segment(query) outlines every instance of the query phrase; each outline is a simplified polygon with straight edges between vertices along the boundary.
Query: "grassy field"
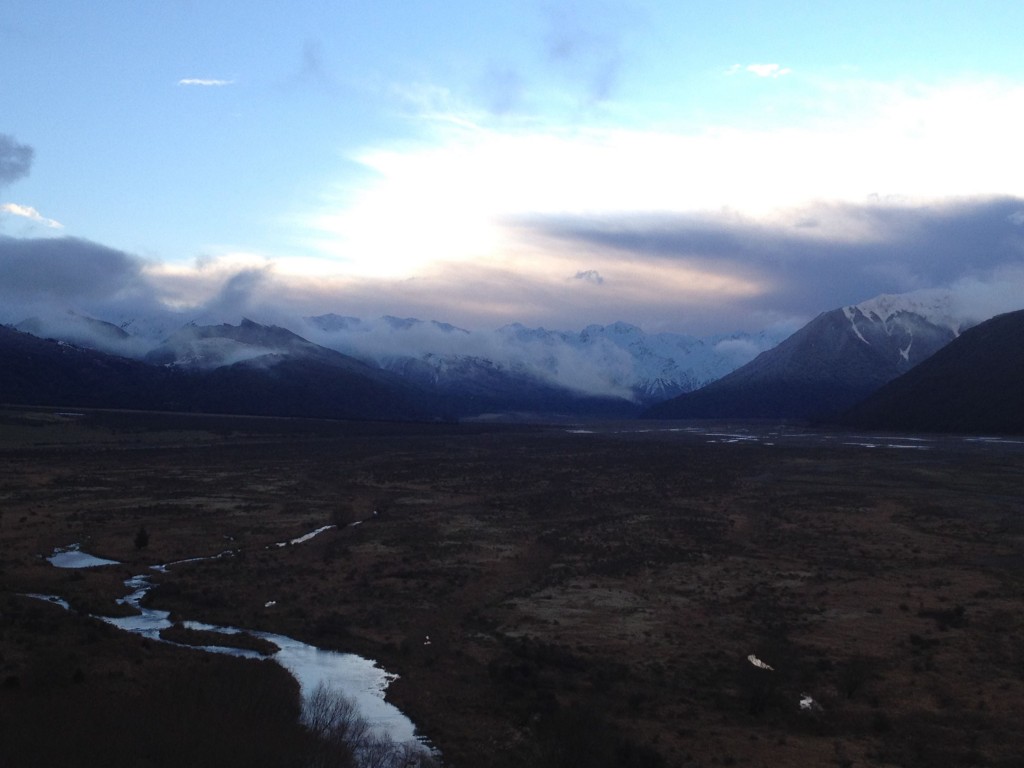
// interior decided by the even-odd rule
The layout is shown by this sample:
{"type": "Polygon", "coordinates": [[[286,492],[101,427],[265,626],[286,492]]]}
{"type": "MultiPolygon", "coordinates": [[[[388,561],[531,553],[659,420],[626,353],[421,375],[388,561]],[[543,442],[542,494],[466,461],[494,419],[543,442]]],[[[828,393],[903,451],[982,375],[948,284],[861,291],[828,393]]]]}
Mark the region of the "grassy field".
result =
{"type": "Polygon", "coordinates": [[[301,750],[297,686],[273,663],[222,658],[125,634],[87,616],[116,614],[125,578],[154,564],[233,551],[229,557],[183,564],[155,576],[150,602],[175,617],[273,631],[328,648],[362,653],[401,675],[388,692],[453,766],[854,766],[1022,766],[1024,690],[1024,451],[941,440],[925,451],[807,441],[714,443],[688,433],[619,431],[585,434],[534,426],[375,425],[286,420],[10,410],[0,412],[0,765],[290,765],[301,750]],[[43,556],[71,543],[121,564],[79,572],[53,568],[43,556]],[[330,523],[338,526],[298,546],[273,546],[330,523]],[[55,593],[70,601],[72,612],[22,595],[55,593]],[[135,541],[141,527],[149,534],[144,549],[135,541]]]}

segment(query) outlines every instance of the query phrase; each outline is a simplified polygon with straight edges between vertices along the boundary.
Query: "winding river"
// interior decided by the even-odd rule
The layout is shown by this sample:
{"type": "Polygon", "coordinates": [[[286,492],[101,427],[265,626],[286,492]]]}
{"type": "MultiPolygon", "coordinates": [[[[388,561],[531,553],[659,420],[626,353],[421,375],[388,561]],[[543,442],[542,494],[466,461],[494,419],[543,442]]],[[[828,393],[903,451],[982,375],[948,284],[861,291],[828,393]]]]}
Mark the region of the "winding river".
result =
{"type": "MultiPolygon", "coordinates": [[[[207,624],[199,621],[183,621],[181,625],[187,629],[210,631],[227,635],[246,634],[266,640],[279,649],[268,655],[252,650],[226,646],[186,646],[206,651],[248,658],[269,658],[284,667],[299,683],[304,702],[321,685],[340,691],[353,702],[359,715],[365,720],[373,735],[389,739],[397,744],[417,744],[429,751],[428,744],[405,714],[384,699],[386,688],[398,676],[383,669],[374,661],[352,654],[323,650],[282,635],[265,632],[207,624]]],[[[160,632],[173,626],[168,612],[142,606],[141,601],[151,587],[148,574],[140,574],[127,579],[124,584],[130,593],[117,601],[132,607],[137,613],[126,617],[95,617],[123,630],[163,642],[160,632]]],[[[61,568],[91,568],[117,564],[117,562],[93,556],[81,551],[76,544],[56,551],[47,558],[52,565],[61,568]]],[[[208,558],[195,558],[150,567],[162,572],[182,563],[220,557],[234,553],[227,552],[208,558]]],[[[69,603],[59,596],[33,594],[28,596],[54,603],[70,610],[69,603]]],[[[279,545],[301,543],[326,530],[329,526],[279,545]]]]}

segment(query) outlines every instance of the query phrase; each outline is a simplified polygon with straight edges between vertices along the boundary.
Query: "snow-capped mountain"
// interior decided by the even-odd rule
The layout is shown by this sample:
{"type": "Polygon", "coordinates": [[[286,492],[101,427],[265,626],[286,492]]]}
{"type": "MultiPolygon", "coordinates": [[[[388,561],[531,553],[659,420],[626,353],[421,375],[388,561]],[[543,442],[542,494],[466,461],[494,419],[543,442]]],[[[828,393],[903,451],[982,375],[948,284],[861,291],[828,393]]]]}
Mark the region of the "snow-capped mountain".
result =
{"type": "Polygon", "coordinates": [[[970,312],[959,308],[953,294],[948,291],[933,289],[925,289],[903,294],[883,294],[848,308],[852,312],[856,308],[867,317],[886,323],[901,315],[915,315],[931,325],[941,328],[947,328],[955,335],[978,322],[979,318],[973,317],[970,312]]]}
{"type": "Polygon", "coordinates": [[[803,418],[831,416],[849,407],[934,354],[974,321],[954,315],[952,302],[933,292],[924,302],[921,295],[885,296],[823,313],[774,348],[763,353],[749,363],[705,387],[652,407],[646,415],[656,418],[803,418]]]}

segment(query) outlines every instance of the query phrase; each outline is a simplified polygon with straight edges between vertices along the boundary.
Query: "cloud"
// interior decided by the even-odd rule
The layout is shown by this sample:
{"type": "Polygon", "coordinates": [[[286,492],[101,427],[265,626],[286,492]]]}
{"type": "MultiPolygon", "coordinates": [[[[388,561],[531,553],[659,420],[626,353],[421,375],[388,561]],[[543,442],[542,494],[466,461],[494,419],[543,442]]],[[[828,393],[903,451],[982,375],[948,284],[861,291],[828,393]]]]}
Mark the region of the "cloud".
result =
{"type": "Polygon", "coordinates": [[[724,356],[739,360],[747,361],[752,359],[763,350],[757,343],[756,340],[748,338],[728,338],[717,342],[714,346],[716,351],[724,356]]]}
{"type": "Polygon", "coordinates": [[[260,295],[266,287],[273,268],[269,267],[243,269],[229,277],[215,296],[205,304],[205,311],[228,316],[234,315],[241,316],[249,314],[267,304],[266,294],[260,295]]]}
{"type": "Polygon", "coordinates": [[[758,77],[775,79],[792,73],[792,69],[784,67],[776,63],[764,63],[762,64],[750,64],[743,67],[744,71],[754,74],[758,77]]]}
{"type": "Polygon", "coordinates": [[[1024,262],[1001,264],[987,273],[967,276],[953,282],[949,288],[954,298],[953,303],[956,313],[981,321],[998,314],[1024,309],[1024,262]]]}
{"type": "Polygon", "coordinates": [[[521,327],[513,326],[471,332],[428,322],[394,322],[394,318],[371,318],[325,331],[302,320],[301,335],[320,344],[363,359],[385,364],[389,358],[408,356],[419,357],[427,351],[436,356],[477,357],[506,370],[529,373],[541,379],[594,395],[628,397],[632,395],[622,382],[629,379],[633,361],[626,352],[606,339],[586,348],[573,344],[573,334],[539,330],[540,342],[520,336],[521,327]]]}
{"type": "Polygon", "coordinates": [[[142,261],[121,251],[84,240],[70,237],[18,238],[0,235],[0,322],[16,323],[29,316],[64,313],[71,309],[104,311],[133,304],[154,310],[160,307],[156,293],[146,279],[142,261]]]}
{"type": "Polygon", "coordinates": [[[33,159],[34,151],[31,146],[19,143],[11,136],[0,133],[0,186],[8,184],[28,175],[33,159]]]}
{"type": "Polygon", "coordinates": [[[222,87],[234,84],[234,80],[199,78],[183,78],[178,81],[178,85],[185,86],[216,87],[222,87]]]}
{"type": "MultiPolygon", "coordinates": [[[[537,217],[522,224],[539,236],[561,241],[565,250],[606,258],[609,265],[627,258],[630,265],[652,269],[658,264],[668,280],[673,274],[688,275],[676,291],[690,287],[689,303],[702,296],[721,305],[716,311],[750,319],[756,313],[779,313],[810,316],[824,310],[862,301],[882,293],[901,293],[928,287],[988,285],[999,271],[1007,269],[1017,279],[1024,268],[1024,238],[1012,218],[1024,202],[1021,198],[999,197],[920,206],[907,204],[819,204],[806,206],[768,220],[740,216],[733,213],[707,214],[537,217]],[[703,279],[704,291],[695,290],[703,279]]],[[[1018,296],[1024,295],[1024,281],[1010,282],[1018,296]]],[[[663,292],[651,285],[652,294],[663,292]]]]}
{"type": "Polygon", "coordinates": [[[58,229],[64,227],[61,223],[55,220],[42,216],[35,208],[14,203],[0,204],[0,212],[28,219],[49,228],[58,229]]]}
{"type": "Polygon", "coordinates": [[[574,279],[591,283],[596,285],[600,285],[604,283],[604,279],[598,271],[591,269],[592,270],[579,271],[574,275],[574,279]]]}
{"type": "Polygon", "coordinates": [[[762,126],[712,126],[697,130],[640,130],[594,125],[567,127],[458,110],[447,91],[420,92],[426,130],[421,142],[368,146],[348,156],[362,171],[357,182],[340,182],[325,195],[322,207],[299,218],[305,247],[359,275],[417,276],[439,260],[505,260],[520,244],[509,226],[534,216],[590,217],[611,222],[649,215],[736,216],[743,227],[760,220],[770,225],[803,208],[802,229],[826,237],[853,238],[869,221],[853,212],[865,204],[918,206],[922,211],[945,200],[1004,195],[1024,197],[1024,173],[1015,125],[1024,109],[1024,88],[991,83],[928,88],[842,83],[812,93],[821,112],[802,116],[785,129],[762,126]]]}

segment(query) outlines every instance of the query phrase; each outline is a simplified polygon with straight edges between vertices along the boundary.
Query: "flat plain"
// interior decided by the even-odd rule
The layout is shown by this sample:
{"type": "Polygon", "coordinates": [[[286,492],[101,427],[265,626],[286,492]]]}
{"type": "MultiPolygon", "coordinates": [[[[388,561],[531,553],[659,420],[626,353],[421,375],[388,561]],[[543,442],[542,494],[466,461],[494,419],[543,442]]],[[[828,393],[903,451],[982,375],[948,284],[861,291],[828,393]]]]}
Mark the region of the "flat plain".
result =
{"type": "Polygon", "coordinates": [[[201,558],[154,574],[148,604],[187,619],[285,634],[324,648],[360,653],[399,675],[387,692],[452,766],[933,766],[1024,766],[1024,611],[1024,446],[1020,442],[840,435],[765,426],[602,425],[380,424],[125,413],[0,410],[0,765],[299,765],[298,687],[276,664],[217,656],[121,632],[91,616],[123,613],[124,580],[154,564],[201,558]],[[70,544],[119,564],[77,571],[54,568],[45,557],[70,544]],[[327,525],[335,526],[300,544],[276,546],[327,525]],[[58,595],[70,611],[27,595],[58,595]]]}

